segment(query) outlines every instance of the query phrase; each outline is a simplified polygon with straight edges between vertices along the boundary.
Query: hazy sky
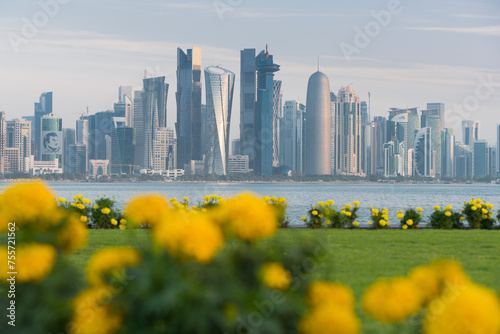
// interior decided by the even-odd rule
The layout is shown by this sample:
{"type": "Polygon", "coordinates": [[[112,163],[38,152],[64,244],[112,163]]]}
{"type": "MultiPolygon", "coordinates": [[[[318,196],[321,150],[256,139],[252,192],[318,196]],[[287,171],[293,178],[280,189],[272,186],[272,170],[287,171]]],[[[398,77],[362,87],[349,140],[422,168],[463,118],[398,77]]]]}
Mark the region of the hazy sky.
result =
{"type": "Polygon", "coordinates": [[[446,104],[447,126],[455,129],[457,139],[461,139],[460,123],[462,119],[481,120],[481,137],[496,145],[495,124],[500,123],[500,0],[459,1],[431,0],[290,1],[248,0],[187,1],[131,0],[24,0],[0,2],[0,109],[6,112],[9,119],[33,114],[33,105],[43,91],[54,91],[54,112],[63,117],[64,127],[75,127],[75,121],[88,104],[91,113],[111,109],[118,96],[118,85],[131,85],[140,90],[146,66],[157,75],[165,75],[170,87],[168,98],[168,124],[173,127],[176,116],[175,94],[176,47],[201,46],[203,67],[215,64],[229,69],[237,75],[231,130],[231,138],[237,137],[239,132],[239,51],[244,48],[264,49],[266,44],[281,68],[275,77],[283,81],[284,101],[294,99],[305,103],[308,77],[317,70],[317,56],[321,55],[321,70],[329,77],[331,89],[336,92],[341,86],[351,84],[362,100],[367,100],[370,91],[372,115],[386,115],[390,107],[419,107],[425,109],[427,102],[442,102],[446,104]]]}

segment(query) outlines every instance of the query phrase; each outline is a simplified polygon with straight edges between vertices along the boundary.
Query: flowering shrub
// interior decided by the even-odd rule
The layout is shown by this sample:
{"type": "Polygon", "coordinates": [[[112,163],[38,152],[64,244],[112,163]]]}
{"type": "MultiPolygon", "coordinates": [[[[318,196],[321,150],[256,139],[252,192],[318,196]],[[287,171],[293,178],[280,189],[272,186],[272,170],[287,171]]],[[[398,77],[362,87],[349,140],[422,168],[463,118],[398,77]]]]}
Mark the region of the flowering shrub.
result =
{"type": "Polygon", "coordinates": [[[326,202],[319,202],[308,211],[309,218],[303,216],[302,219],[308,227],[315,229],[318,228],[326,227],[332,223],[332,218],[336,218],[338,211],[333,207],[334,203],[333,199],[326,202]]]}
{"type": "Polygon", "coordinates": [[[454,212],[452,206],[448,205],[443,209],[439,206],[433,206],[434,211],[431,215],[429,224],[432,228],[437,229],[463,229],[464,227],[463,222],[464,218],[459,212],[454,212]]]}
{"type": "Polygon", "coordinates": [[[290,222],[289,221],[289,217],[286,212],[287,206],[286,199],[282,197],[278,198],[265,196],[263,199],[270,205],[273,207],[276,212],[277,218],[278,223],[280,228],[287,228],[290,222]]]}
{"type": "Polygon", "coordinates": [[[401,210],[397,212],[397,219],[400,219],[400,224],[402,229],[418,229],[418,225],[422,220],[422,215],[423,209],[419,207],[415,209],[408,209],[403,215],[403,211],[401,210]]]}
{"type": "Polygon", "coordinates": [[[352,205],[348,204],[341,208],[340,212],[335,210],[331,216],[329,216],[332,222],[331,227],[336,228],[343,228],[347,227],[351,229],[359,227],[359,223],[355,221],[358,217],[357,212],[359,209],[358,205],[361,203],[358,201],[354,201],[352,205]]]}
{"type": "Polygon", "coordinates": [[[114,200],[106,197],[98,198],[94,203],[90,200],[86,198],[83,198],[83,195],[75,195],[73,198],[73,202],[68,201],[63,198],[59,198],[60,206],[69,211],[77,213],[80,217],[80,221],[86,224],[89,228],[104,229],[118,229],[116,228],[125,229],[126,227],[126,220],[124,214],[118,209],[114,207],[116,203],[114,200]]]}
{"type": "Polygon", "coordinates": [[[465,202],[462,212],[468,222],[471,229],[492,229],[496,223],[493,217],[493,205],[486,202],[484,202],[480,199],[472,199],[469,203],[465,202]]]}
{"type": "Polygon", "coordinates": [[[388,209],[384,208],[381,210],[370,207],[371,213],[372,222],[369,222],[369,226],[370,224],[373,229],[385,229],[389,227],[387,226],[390,226],[388,213],[388,209]]]}

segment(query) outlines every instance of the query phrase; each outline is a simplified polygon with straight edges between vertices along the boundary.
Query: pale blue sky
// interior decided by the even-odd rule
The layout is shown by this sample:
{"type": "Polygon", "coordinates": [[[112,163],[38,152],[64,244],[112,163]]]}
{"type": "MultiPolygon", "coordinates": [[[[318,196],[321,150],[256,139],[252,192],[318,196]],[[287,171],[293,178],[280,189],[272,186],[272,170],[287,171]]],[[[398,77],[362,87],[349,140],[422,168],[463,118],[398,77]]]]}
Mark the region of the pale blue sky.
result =
{"type": "MultiPolygon", "coordinates": [[[[0,110],[6,111],[8,119],[33,114],[33,104],[43,91],[54,91],[54,112],[64,118],[64,127],[73,127],[79,113],[89,105],[91,113],[110,109],[117,98],[118,85],[131,85],[140,89],[146,65],[158,75],[166,75],[170,88],[168,99],[168,123],[172,127],[175,121],[175,90],[176,48],[202,47],[202,66],[221,65],[237,74],[231,137],[237,137],[239,120],[239,51],[244,48],[264,49],[267,43],[275,61],[282,66],[275,78],[283,80],[284,100],[295,99],[305,103],[307,79],[317,68],[317,55],[321,54],[321,70],[329,77],[331,89],[336,92],[342,86],[350,83],[363,100],[367,100],[369,90],[372,98],[372,115],[386,115],[390,107],[425,107],[427,102],[445,102],[448,114],[448,126],[455,128],[457,139],[461,139],[460,122],[463,118],[481,120],[482,137],[495,144],[495,124],[500,122],[500,2],[496,0],[459,1],[429,0],[298,1],[228,0],[207,1],[109,0],[66,0],[45,25],[40,2],[33,0],[0,2],[0,110]],[[395,8],[388,24],[372,34],[366,46],[360,46],[349,62],[343,55],[341,45],[355,46],[356,29],[377,28],[372,12],[386,11],[395,8]],[[42,25],[15,51],[9,38],[24,38],[22,32],[25,18],[32,23],[34,15],[42,25]],[[496,82],[498,86],[475,88],[482,83],[480,77],[496,82]]],[[[42,0],[43,4],[57,0],[42,0]]]]}

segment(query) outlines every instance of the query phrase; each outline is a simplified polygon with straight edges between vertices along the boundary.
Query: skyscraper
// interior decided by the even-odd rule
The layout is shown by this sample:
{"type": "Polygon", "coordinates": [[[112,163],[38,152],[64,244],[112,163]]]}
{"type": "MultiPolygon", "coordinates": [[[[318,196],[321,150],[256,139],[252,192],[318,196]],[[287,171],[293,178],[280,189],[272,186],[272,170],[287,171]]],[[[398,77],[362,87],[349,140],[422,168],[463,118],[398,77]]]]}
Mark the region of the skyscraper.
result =
{"type": "Polygon", "coordinates": [[[430,114],[421,119],[425,122],[423,122],[421,127],[429,127],[432,129],[431,134],[431,148],[433,152],[433,168],[436,177],[440,178],[442,174],[441,151],[442,146],[441,139],[441,120],[439,115],[435,114],[430,114]]]}
{"type": "Polygon", "coordinates": [[[273,169],[273,131],[274,99],[274,72],[279,71],[280,65],[273,63],[273,56],[269,54],[267,49],[260,52],[256,59],[257,75],[257,99],[255,115],[256,153],[254,161],[254,170],[257,175],[264,176],[268,176],[272,175],[273,169]]]}
{"type": "Polygon", "coordinates": [[[485,140],[478,140],[473,142],[473,147],[472,145],[473,150],[472,169],[473,177],[483,177],[488,175],[489,158],[488,151],[488,142],[485,140]]]}
{"type": "Polygon", "coordinates": [[[467,120],[463,120],[462,123],[462,140],[464,144],[472,147],[473,146],[473,142],[479,140],[480,136],[480,123],[479,121],[467,120]]]}
{"type": "Polygon", "coordinates": [[[360,98],[350,86],[340,88],[337,96],[334,110],[332,110],[333,116],[331,122],[332,132],[331,134],[332,138],[331,143],[335,156],[334,160],[336,164],[331,168],[335,174],[360,175],[364,174],[361,163],[361,132],[362,126],[360,102],[360,98]]]}
{"type": "Polygon", "coordinates": [[[279,149],[280,165],[289,167],[293,171],[297,171],[297,144],[299,144],[297,136],[299,134],[297,130],[297,118],[300,106],[300,104],[296,101],[286,101],[283,110],[283,115],[280,119],[279,133],[280,141],[279,149]]]}
{"type": "Polygon", "coordinates": [[[156,171],[163,171],[174,170],[176,166],[175,159],[175,138],[174,130],[170,128],[166,127],[161,127],[163,128],[158,128],[155,135],[155,139],[153,143],[153,169],[156,171]]]}
{"type": "Polygon", "coordinates": [[[257,79],[256,56],[256,49],[245,49],[240,51],[240,148],[240,154],[249,156],[249,168],[253,170],[256,151],[255,117],[257,96],[257,79]]]}
{"type": "Polygon", "coordinates": [[[397,141],[398,145],[397,149],[403,160],[403,170],[399,173],[403,176],[410,176],[413,170],[411,162],[412,158],[409,154],[409,150],[414,149],[414,145],[415,135],[420,127],[419,118],[417,108],[409,108],[405,109],[395,108],[391,108],[389,112],[390,116],[388,123],[388,140],[391,139],[397,141]],[[402,151],[399,151],[400,147],[402,151]]]}
{"type": "Polygon", "coordinates": [[[108,110],[108,111],[99,112],[95,114],[88,117],[89,136],[88,139],[88,160],[106,160],[110,154],[106,141],[106,137],[111,138],[113,127],[113,122],[114,112],[108,110]]]}
{"type": "Polygon", "coordinates": [[[381,116],[375,116],[371,124],[371,174],[378,175],[383,175],[384,167],[384,155],[383,146],[387,141],[387,131],[386,127],[387,121],[385,117],[381,116]]]}
{"type": "Polygon", "coordinates": [[[454,177],[455,172],[454,171],[454,159],[455,137],[453,134],[453,129],[447,128],[441,132],[442,142],[442,151],[441,149],[442,156],[441,158],[442,176],[450,178],[454,177]]]}
{"type": "Polygon", "coordinates": [[[431,134],[432,130],[429,126],[419,129],[415,137],[414,162],[414,174],[420,176],[429,177],[433,176],[432,156],[431,141],[431,134]]]}
{"type": "Polygon", "coordinates": [[[496,156],[497,160],[496,164],[497,170],[497,176],[500,176],[500,124],[497,124],[497,145],[496,156]]]}
{"type": "Polygon", "coordinates": [[[41,161],[53,161],[57,158],[59,162],[58,167],[62,169],[63,159],[63,144],[62,123],[62,119],[52,114],[48,114],[41,118],[41,139],[40,141],[41,145],[40,149],[41,155],[41,161]]]}
{"type": "Polygon", "coordinates": [[[46,115],[53,113],[53,92],[45,92],[40,95],[39,102],[35,102],[34,109],[34,115],[35,121],[32,125],[35,129],[35,138],[32,138],[34,142],[35,154],[35,160],[41,160],[41,147],[42,143],[40,142],[41,138],[41,118],[46,115]]]}
{"type": "Polygon", "coordinates": [[[18,148],[20,157],[19,156],[20,161],[19,168],[22,172],[24,169],[24,159],[30,157],[31,153],[31,132],[31,122],[27,120],[23,119],[14,119],[16,120],[6,121],[6,147],[11,148],[18,148]]]}
{"type": "Polygon", "coordinates": [[[442,132],[445,128],[445,104],[443,103],[427,103],[427,110],[435,110],[436,114],[439,116],[440,120],[440,126],[442,132]]]}
{"type": "Polygon", "coordinates": [[[497,174],[496,169],[497,171],[496,162],[496,154],[497,156],[496,146],[490,146],[488,150],[488,158],[489,164],[488,171],[488,175],[492,177],[492,178],[496,178],[497,174]]]}
{"type": "Polygon", "coordinates": [[[230,125],[234,88],[235,74],[228,70],[215,66],[210,66],[205,68],[205,72],[207,119],[207,149],[205,161],[205,170],[206,174],[226,175],[228,171],[227,166],[229,154],[229,143],[230,125]]]}
{"type": "Polygon", "coordinates": [[[279,125],[279,119],[283,117],[283,109],[282,98],[283,96],[281,88],[282,86],[282,80],[274,80],[273,83],[273,167],[279,167],[279,153],[280,147],[279,134],[280,130],[279,125]]]}
{"type": "Polygon", "coordinates": [[[141,166],[138,168],[143,168],[144,159],[145,137],[144,138],[143,106],[142,91],[134,91],[134,106],[133,110],[134,118],[134,128],[136,131],[136,147],[135,152],[134,165],[141,166]]]}
{"type": "Polygon", "coordinates": [[[201,125],[201,98],[202,94],[201,75],[201,48],[197,47],[193,47],[192,49],[188,49],[186,54],[181,48],[177,48],[177,90],[176,94],[177,110],[177,120],[176,124],[177,142],[177,168],[184,168],[184,164],[189,164],[191,160],[202,160],[201,125]]]}
{"type": "Polygon", "coordinates": [[[455,155],[455,165],[454,163],[455,171],[455,177],[459,178],[468,179],[472,177],[472,159],[473,155],[471,147],[460,142],[456,142],[454,151],[455,155]]]}
{"type": "Polygon", "coordinates": [[[112,142],[110,167],[111,173],[120,174],[125,173],[130,175],[133,171],[134,160],[135,154],[135,143],[136,145],[135,129],[127,126],[127,117],[113,117],[113,128],[111,138],[111,142],[112,142]]]}
{"type": "Polygon", "coordinates": [[[167,121],[167,98],[169,85],[165,83],[165,76],[159,77],[147,78],[143,79],[142,108],[143,115],[142,120],[143,126],[144,146],[142,166],[149,169],[153,169],[153,142],[157,128],[162,127],[166,127],[167,121]]]}
{"type": "Polygon", "coordinates": [[[76,142],[76,134],[75,129],[68,128],[64,128],[63,131],[63,164],[62,169],[63,167],[63,173],[69,173],[70,165],[70,151],[70,145],[74,145],[76,142]]]}
{"type": "Polygon", "coordinates": [[[6,162],[5,154],[6,142],[6,120],[5,113],[6,112],[0,111],[0,174],[4,174],[6,162]]]}
{"type": "Polygon", "coordinates": [[[305,174],[314,175],[327,175],[331,173],[331,108],[330,87],[328,77],[323,73],[318,71],[310,76],[308,83],[306,106],[307,104],[306,120],[305,147],[304,151],[305,157],[303,169],[305,174]]]}

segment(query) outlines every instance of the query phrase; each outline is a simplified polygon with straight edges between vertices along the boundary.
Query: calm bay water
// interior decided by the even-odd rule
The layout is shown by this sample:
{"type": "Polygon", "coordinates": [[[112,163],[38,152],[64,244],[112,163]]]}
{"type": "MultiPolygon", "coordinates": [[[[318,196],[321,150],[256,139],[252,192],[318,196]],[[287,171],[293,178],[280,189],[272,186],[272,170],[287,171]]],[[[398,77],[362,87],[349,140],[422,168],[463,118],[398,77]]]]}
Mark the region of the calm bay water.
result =
{"type": "MultiPolygon", "coordinates": [[[[361,201],[358,220],[362,224],[366,224],[370,214],[369,207],[388,208],[391,223],[396,224],[396,211],[412,207],[423,207],[425,219],[432,213],[434,205],[446,205],[450,204],[456,209],[461,208],[464,201],[473,198],[480,198],[494,205],[496,211],[500,202],[500,185],[490,184],[378,184],[323,184],[301,183],[76,183],[48,183],[58,197],[72,198],[76,194],[80,194],[92,200],[104,195],[114,198],[121,209],[128,200],[137,195],[147,193],[160,193],[169,198],[176,197],[180,200],[184,196],[189,197],[191,205],[201,201],[204,195],[215,194],[225,197],[231,197],[243,192],[250,192],[263,196],[285,197],[287,201],[290,220],[292,225],[302,225],[300,218],[305,215],[310,206],[320,201],[334,200],[339,207],[356,200],[361,201]]],[[[5,188],[6,183],[0,185],[1,189],[5,188]]]]}

